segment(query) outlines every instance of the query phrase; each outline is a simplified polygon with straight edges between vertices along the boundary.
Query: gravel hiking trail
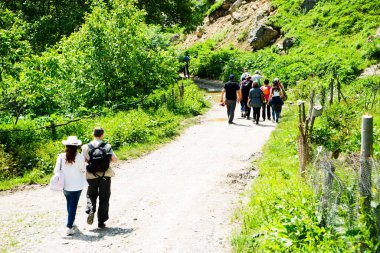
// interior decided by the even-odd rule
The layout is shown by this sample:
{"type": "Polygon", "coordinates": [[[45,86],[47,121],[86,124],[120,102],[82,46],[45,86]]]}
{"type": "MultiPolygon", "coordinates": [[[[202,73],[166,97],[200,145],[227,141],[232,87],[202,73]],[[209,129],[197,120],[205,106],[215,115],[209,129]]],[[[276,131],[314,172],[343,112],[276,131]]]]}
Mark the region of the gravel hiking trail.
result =
{"type": "Polygon", "coordinates": [[[233,230],[239,226],[231,221],[242,200],[241,194],[257,172],[253,170],[251,162],[261,149],[275,127],[275,123],[268,121],[255,125],[252,121],[241,118],[238,105],[236,109],[235,124],[227,124],[226,108],[215,104],[206,114],[198,117],[198,123],[188,128],[174,140],[141,158],[117,164],[115,170],[117,175],[112,180],[112,193],[110,203],[110,218],[105,229],[98,229],[96,217],[93,225],[87,225],[85,210],[86,199],[84,190],[79,203],[76,219],[75,236],[65,236],[66,202],[62,193],[51,192],[46,185],[12,193],[6,192],[0,193],[0,252],[112,252],[202,252],[218,253],[231,251],[230,240],[233,230]]]}

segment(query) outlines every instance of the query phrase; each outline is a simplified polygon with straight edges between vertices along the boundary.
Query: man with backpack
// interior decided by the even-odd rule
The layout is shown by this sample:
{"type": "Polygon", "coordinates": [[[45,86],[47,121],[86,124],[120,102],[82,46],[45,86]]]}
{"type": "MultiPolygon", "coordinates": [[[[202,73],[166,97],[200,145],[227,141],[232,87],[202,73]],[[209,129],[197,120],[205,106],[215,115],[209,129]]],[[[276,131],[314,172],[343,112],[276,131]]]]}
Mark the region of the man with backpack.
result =
{"type": "Polygon", "coordinates": [[[86,177],[89,185],[87,191],[87,202],[86,213],[88,214],[87,223],[91,225],[94,219],[94,215],[96,211],[97,198],[99,197],[99,204],[97,217],[98,219],[98,228],[105,228],[105,223],[108,219],[109,207],[109,201],[111,193],[111,179],[115,174],[110,166],[110,162],[117,162],[117,158],[112,149],[111,145],[103,142],[104,135],[104,131],[101,127],[96,127],[93,132],[94,140],[89,143],[82,146],[82,154],[85,158],[87,164],[86,168],[87,172],[86,177]]]}

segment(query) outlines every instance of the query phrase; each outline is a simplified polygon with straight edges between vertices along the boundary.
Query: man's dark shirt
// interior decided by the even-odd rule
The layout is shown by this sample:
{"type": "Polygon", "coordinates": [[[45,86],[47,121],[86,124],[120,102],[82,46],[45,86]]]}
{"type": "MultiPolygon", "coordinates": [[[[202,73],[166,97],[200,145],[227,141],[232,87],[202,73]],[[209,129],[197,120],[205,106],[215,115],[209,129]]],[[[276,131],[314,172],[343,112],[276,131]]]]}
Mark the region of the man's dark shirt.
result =
{"type": "Polygon", "coordinates": [[[248,81],[246,81],[242,83],[242,96],[243,100],[247,100],[248,98],[249,92],[252,87],[252,81],[250,80],[248,81]]]}
{"type": "Polygon", "coordinates": [[[239,84],[235,82],[229,81],[224,86],[224,88],[226,92],[226,99],[229,100],[237,100],[237,96],[236,91],[238,91],[240,89],[239,84]]]}

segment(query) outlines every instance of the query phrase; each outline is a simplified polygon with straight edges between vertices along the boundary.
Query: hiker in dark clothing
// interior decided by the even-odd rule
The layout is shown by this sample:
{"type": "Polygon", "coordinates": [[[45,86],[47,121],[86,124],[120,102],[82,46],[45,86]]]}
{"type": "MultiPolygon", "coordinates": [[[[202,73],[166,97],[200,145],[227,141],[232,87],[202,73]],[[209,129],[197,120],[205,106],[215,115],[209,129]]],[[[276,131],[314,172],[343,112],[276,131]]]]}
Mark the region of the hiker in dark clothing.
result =
{"type": "Polygon", "coordinates": [[[252,88],[249,93],[247,105],[253,108],[253,118],[252,120],[257,124],[259,124],[260,112],[260,108],[261,110],[263,100],[265,99],[262,90],[260,89],[257,81],[254,81],[252,87],[252,88]]]}
{"type": "Polygon", "coordinates": [[[184,77],[190,77],[189,71],[189,67],[190,59],[189,54],[188,56],[187,52],[184,58],[185,63],[184,70],[184,77]]]}
{"type": "Polygon", "coordinates": [[[246,117],[249,121],[250,117],[250,114],[251,108],[247,106],[249,92],[252,87],[252,82],[251,77],[249,74],[247,77],[247,80],[243,81],[241,85],[240,90],[242,98],[242,102],[240,103],[244,104],[245,113],[244,113],[243,117],[246,117]]]}
{"type": "Polygon", "coordinates": [[[238,83],[234,81],[235,77],[232,73],[229,77],[229,81],[225,84],[221,94],[221,102],[225,103],[227,108],[228,122],[230,124],[233,122],[235,109],[236,107],[236,102],[240,102],[241,99],[240,88],[238,83]],[[225,99],[224,97],[225,94],[225,99]]]}
{"type": "MultiPolygon", "coordinates": [[[[109,162],[107,168],[104,173],[90,173],[87,168],[87,176],[86,174],[88,184],[87,195],[87,203],[86,212],[88,215],[87,219],[87,223],[91,225],[93,223],[94,217],[96,210],[97,199],[99,199],[98,215],[98,228],[105,228],[105,223],[109,217],[109,201],[111,194],[111,179],[115,174],[111,167],[109,167],[109,162]]],[[[117,157],[114,153],[110,144],[103,142],[104,135],[104,131],[101,127],[96,127],[93,132],[94,140],[89,143],[82,146],[82,153],[86,161],[90,165],[94,162],[91,158],[90,153],[92,153],[94,150],[102,147],[108,154],[107,158],[112,162],[117,162],[117,157]]]]}
{"type": "Polygon", "coordinates": [[[281,97],[283,96],[283,92],[279,83],[275,81],[274,81],[272,85],[272,88],[269,96],[272,106],[272,108],[274,112],[274,116],[273,120],[274,120],[278,123],[281,115],[282,107],[284,103],[281,97]]]}
{"type": "MultiPolygon", "coordinates": [[[[244,116],[245,118],[245,109],[246,105],[242,102],[244,101],[242,99],[240,102],[240,110],[242,119],[244,116]]],[[[240,91],[242,87],[242,86],[247,82],[246,77],[243,77],[240,82],[240,91]]]]}

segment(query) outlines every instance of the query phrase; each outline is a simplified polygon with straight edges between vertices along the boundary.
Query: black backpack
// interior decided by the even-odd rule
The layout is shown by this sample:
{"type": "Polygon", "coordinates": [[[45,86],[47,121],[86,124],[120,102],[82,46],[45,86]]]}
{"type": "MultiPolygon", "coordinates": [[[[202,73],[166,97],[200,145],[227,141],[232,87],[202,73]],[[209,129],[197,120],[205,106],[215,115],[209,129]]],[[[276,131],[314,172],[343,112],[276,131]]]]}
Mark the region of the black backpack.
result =
{"type": "Polygon", "coordinates": [[[89,156],[90,158],[89,163],[86,168],[88,172],[93,173],[94,175],[98,172],[102,172],[105,173],[105,171],[109,168],[110,162],[110,156],[105,148],[106,143],[102,142],[98,147],[94,147],[92,144],[88,144],[89,150],[89,156]]]}

